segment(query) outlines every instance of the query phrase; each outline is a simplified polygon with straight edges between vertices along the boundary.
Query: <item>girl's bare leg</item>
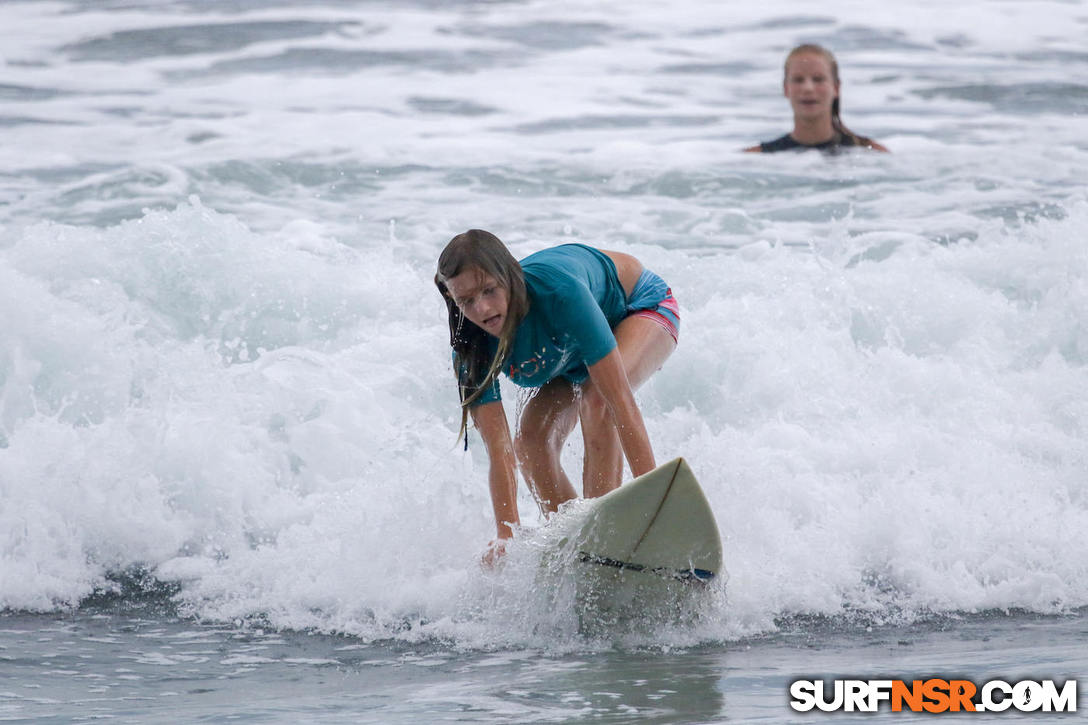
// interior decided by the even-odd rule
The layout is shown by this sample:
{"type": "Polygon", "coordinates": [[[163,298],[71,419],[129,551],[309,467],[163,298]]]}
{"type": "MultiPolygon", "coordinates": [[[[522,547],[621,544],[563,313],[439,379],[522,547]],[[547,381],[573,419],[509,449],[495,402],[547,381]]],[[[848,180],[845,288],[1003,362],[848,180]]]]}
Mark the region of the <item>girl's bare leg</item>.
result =
{"type": "Polygon", "coordinates": [[[535,499],[544,513],[554,513],[561,504],[576,497],[575,489],[559,463],[562,447],[577,421],[578,413],[575,390],[569,381],[559,378],[551,381],[538,389],[526,404],[521,414],[514,441],[515,450],[522,473],[535,499]]]}
{"type": "MultiPolygon", "coordinates": [[[[585,449],[583,476],[583,495],[588,498],[602,495],[618,487],[622,483],[623,465],[623,453],[613,416],[602,396],[594,389],[591,380],[582,385],[578,409],[585,449]]],[[[660,368],[675,349],[676,343],[664,328],[646,317],[632,316],[624,320],[613,330],[631,389],[636,390],[660,368]]]]}

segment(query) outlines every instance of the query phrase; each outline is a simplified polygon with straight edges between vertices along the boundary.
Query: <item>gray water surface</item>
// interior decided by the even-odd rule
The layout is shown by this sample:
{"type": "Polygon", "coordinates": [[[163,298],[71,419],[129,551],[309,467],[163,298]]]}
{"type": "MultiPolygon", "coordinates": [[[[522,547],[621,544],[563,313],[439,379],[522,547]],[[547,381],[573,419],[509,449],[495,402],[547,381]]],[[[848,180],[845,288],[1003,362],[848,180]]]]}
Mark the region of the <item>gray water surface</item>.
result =
{"type": "MultiPolygon", "coordinates": [[[[902,627],[875,627],[831,621],[786,622],[777,634],[689,649],[595,649],[557,654],[536,651],[466,652],[438,642],[362,642],[354,638],[185,621],[163,612],[86,610],[54,614],[6,614],[0,620],[0,721],[81,722],[103,719],[120,723],[239,722],[407,723],[422,722],[507,723],[546,722],[652,723],[799,722],[828,717],[789,709],[788,685],[795,679],[848,677],[917,679],[961,677],[972,681],[1082,678],[1088,670],[1088,616],[1082,611],[1063,616],[1000,613],[940,619],[902,627]]],[[[988,716],[945,715],[980,723],[988,716]]],[[[870,717],[892,719],[889,711],[870,717]]],[[[911,716],[895,712],[897,722],[911,716]]]]}

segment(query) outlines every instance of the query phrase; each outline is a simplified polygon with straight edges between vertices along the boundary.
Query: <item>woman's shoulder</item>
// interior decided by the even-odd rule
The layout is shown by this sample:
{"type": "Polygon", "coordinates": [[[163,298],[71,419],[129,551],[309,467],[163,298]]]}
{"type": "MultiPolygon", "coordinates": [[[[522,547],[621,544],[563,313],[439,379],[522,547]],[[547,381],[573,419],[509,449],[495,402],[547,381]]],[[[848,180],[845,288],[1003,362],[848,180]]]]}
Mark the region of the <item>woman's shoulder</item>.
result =
{"type": "Polygon", "coordinates": [[[520,263],[525,274],[527,282],[533,281],[550,286],[564,287],[569,284],[581,280],[582,271],[602,257],[603,253],[592,247],[577,243],[569,243],[547,248],[523,258],[520,263]]]}
{"type": "Polygon", "coordinates": [[[539,299],[547,297],[561,299],[578,281],[569,266],[564,264],[562,258],[551,255],[545,255],[539,258],[534,255],[521,263],[523,269],[527,290],[531,297],[539,299]]]}
{"type": "Polygon", "coordinates": [[[868,137],[862,136],[849,131],[843,131],[838,145],[844,147],[852,147],[863,148],[883,152],[889,152],[888,148],[876,141],[868,137]]]}
{"type": "Polygon", "coordinates": [[[862,146],[868,149],[881,152],[890,152],[890,149],[878,142],[870,138],[864,137],[860,140],[863,141],[862,146]]]}
{"type": "Polygon", "coordinates": [[[579,243],[566,243],[544,249],[529,255],[520,261],[522,266],[531,265],[556,266],[563,266],[573,259],[585,259],[598,256],[602,253],[593,247],[579,243]]]}

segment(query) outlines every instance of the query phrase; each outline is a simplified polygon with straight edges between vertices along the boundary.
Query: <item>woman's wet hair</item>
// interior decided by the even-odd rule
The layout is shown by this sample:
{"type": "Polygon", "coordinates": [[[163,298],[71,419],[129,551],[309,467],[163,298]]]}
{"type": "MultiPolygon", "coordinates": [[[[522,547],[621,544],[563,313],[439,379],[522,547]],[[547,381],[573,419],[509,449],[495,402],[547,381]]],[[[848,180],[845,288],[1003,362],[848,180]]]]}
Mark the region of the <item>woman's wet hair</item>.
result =
{"type": "Polygon", "coordinates": [[[450,344],[454,351],[454,363],[462,409],[461,434],[466,433],[469,407],[492,385],[510,352],[516,329],[528,310],[528,295],[521,266],[499,238],[485,230],[471,229],[452,238],[440,255],[434,280],[447,306],[450,335],[450,344]],[[465,317],[452,297],[445,282],[470,269],[475,269],[494,278],[508,293],[508,305],[496,352],[491,357],[489,334],[465,317]]]}
{"type": "MultiPolygon", "coordinates": [[[[839,68],[835,56],[828,50],[821,45],[808,43],[799,45],[792,49],[785,59],[784,68],[784,80],[788,79],[790,62],[798,55],[807,54],[819,55],[827,61],[831,70],[832,78],[836,88],[840,86],[839,68]]],[[[831,111],[831,121],[833,129],[841,135],[851,137],[858,146],[872,146],[872,140],[854,133],[847,128],[841,120],[840,109],[841,91],[839,91],[833,101],[831,111]]]]}

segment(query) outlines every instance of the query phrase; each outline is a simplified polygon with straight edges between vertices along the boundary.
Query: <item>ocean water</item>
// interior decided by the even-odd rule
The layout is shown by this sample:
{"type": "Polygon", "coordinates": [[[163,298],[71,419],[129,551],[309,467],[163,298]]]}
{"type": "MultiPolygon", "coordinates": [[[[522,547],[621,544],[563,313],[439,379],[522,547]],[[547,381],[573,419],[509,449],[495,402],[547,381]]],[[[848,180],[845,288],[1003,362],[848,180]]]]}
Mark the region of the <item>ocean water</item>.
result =
{"type": "MultiPolygon", "coordinates": [[[[787,682],[802,676],[1084,677],[1088,672],[1088,147],[1088,7],[1079,2],[996,0],[881,6],[849,0],[762,3],[469,1],[3,0],[0,19],[0,719],[49,721],[456,722],[772,722],[811,719],[788,708],[787,682]],[[682,623],[644,618],[586,632],[574,602],[540,570],[552,534],[522,491],[523,531],[496,572],[477,565],[493,528],[480,438],[461,451],[442,305],[430,279],[443,243],[470,226],[495,231],[519,255],[572,240],[633,253],[672,284],[684,319],[678,351],[638,395],[659,460],[684,455],[700,478],[720,525],[729,575],[682,623]],[[790,130],[780,64],[791,46],[813,40],[839,56],[844,122],[894,153],[748,155],[739,149],[790,130]]],[[[573,471],[582,461],[577,434],[564,454],[573,471]]]]}

